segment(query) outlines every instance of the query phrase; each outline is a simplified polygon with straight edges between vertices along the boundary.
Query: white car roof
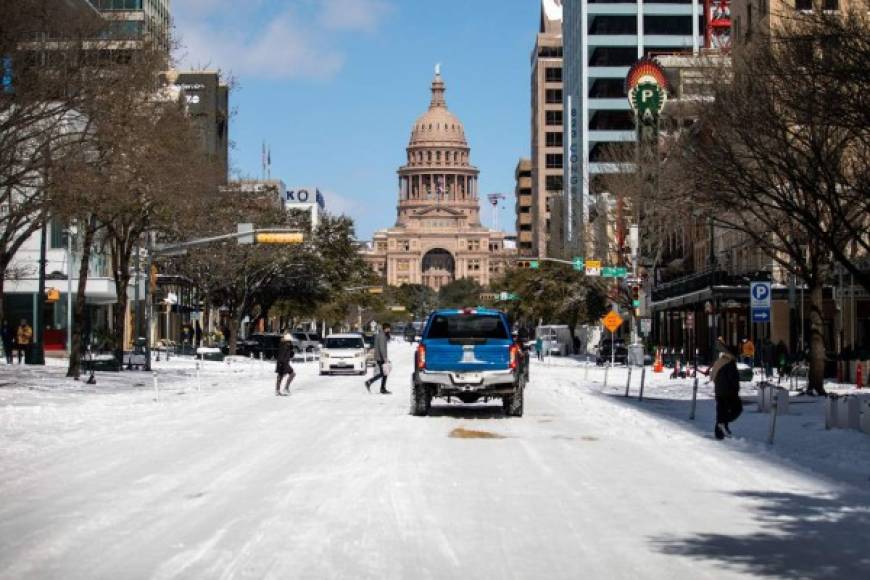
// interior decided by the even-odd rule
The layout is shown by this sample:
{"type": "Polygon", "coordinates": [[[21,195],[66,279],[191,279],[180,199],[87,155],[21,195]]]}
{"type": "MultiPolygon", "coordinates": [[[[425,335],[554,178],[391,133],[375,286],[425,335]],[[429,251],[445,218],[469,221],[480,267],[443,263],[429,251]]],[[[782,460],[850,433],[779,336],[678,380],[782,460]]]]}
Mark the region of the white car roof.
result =
{"type": "Polygon", "coordinates": [[[327,336],[326,339],[335,338],[357,338],[362,339],[364,335],[357,333],[346,333],[344,334],[332,334],[327,336]]]}

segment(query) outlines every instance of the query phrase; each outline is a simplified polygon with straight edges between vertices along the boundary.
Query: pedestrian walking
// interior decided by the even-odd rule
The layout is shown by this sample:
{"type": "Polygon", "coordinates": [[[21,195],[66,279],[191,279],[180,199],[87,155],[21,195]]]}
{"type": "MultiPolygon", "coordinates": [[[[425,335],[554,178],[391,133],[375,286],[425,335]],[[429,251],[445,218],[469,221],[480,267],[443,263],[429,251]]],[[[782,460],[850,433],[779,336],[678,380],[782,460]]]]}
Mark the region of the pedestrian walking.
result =
{"type": "Polygon", "coordinates": [[[722,352],[710,371],[711,381],[713,379],[716,404],[716,423],[713,431],[717,440],[732,436],[729,424],[737,419],[742,412],[742,402],[739,396],[739,374],[736,364],[736,353],[729,351],[722,352]]]}
{"type": "Polygon", "coordinates": [[[195,325],[194,331],[195,339],[195,346],[197,349],[201,346],[202,340],[203,330],[199,320],[196,320],[195,325]]]}
{"type": "Polygon", "coordinates": [[[742,358],[742,362],[752,367],[754,366],[755,348],[753,341],[749,338],[744,338],[742,342],[741,351],[742,358]]]}
{"type": "Polygon", "coordinates": [[[386,323],[381,326],[375,337],[374,343],[375,353],[375,359],[378,369],[378,373],[365,381],[365,386],[369,393],[373,383],[380,379],[381,381],[380,394],[392,394],[386,387],[387,379],[391,369],[391,365],[388,354],[388,343],[390,339],[390,334],[391,328],[390,324],[386,323]]]}
{"type": "Polygon", "coordinates": [[[21,319],[20,324],[16,331],[16,348],[18,356],[18,364],[21,364],[23,359],[27,359],[27,354],[31,346],[33,335],[33,328],[27,323],[26,319],[21,319]]]}
{"type": "Polygon", "coordinates": [[[15,334],[11,326],[8,321],[4,320],[2,327],[2,344],[7,364],[9,365],[13,364],[13,353],[15,341],[15,334]]]}
{"type": "Polygon", "coordinates": [[[282,336],[276,359],[276,371],[277,375],[276,386],[276,396],[288,396],[290,385],[296,376],[293,368],[291,362],[295,354],[295,349],[292,342],[293,338],[289,332],[282,336]],[[282,381],[284,383],[282,389],[282,381]]]}
{"type": "Polygon", "coordinates": [[[543,355],[543,340],[541,336],[538,336],[535,342],[536,355],[539,361],[543,361],[544,356],[543,355]]]}

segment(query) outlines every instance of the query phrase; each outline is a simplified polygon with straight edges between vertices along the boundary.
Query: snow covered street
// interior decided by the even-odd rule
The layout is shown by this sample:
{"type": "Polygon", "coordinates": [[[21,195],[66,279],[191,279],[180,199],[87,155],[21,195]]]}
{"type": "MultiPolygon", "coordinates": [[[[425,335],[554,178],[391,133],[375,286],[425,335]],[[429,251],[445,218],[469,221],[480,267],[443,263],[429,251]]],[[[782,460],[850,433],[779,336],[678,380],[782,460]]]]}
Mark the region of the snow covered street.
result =
{"type": "Polygon", "coordinates": [[[685,421],[685,389],[648,381],[646,402],[621,398],[626,376],[614,373],[606,390],[601,369],[586,370],[572,359],[532,365],[524,418],[503,418],[500,405],[448,406],[436,400],[431,418],[408,415],[412,347],[393,342],[392,397],[366,393],[361,377],[318,377],[315,363],[299,363],[291,397],[275,398],[273,364],[256,362],[206,363],[199,379],[189,358],[158,363],[158,401],[150,373],[99,374],[96,386],[64,380],[61,366],[38,369],[0,368],[0,578],[730,578],[735,577],[862,578],[870,567],[870,438],[858,432],[818,432],[817,412],[785,418],[775,453],[759,442],[767,419],[749,408],[735,426],[735,440],[713,441],[709,392],[702,393],[698,422],[685,421]],[[823,441],[805,462],[794,442],[801,429],[823,441]]]}

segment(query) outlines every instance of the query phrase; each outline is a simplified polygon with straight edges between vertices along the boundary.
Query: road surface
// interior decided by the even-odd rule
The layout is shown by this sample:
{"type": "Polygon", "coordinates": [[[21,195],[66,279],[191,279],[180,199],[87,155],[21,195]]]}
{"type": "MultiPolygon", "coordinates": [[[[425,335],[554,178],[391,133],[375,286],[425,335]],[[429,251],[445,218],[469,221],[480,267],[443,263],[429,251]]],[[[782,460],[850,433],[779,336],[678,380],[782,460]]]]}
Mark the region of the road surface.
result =
{"type": "Polygon", "coordinates": [[[524,418],[503,419],[498,406],[450,407],[435,402],[432,418],[408,416],[411,347],[393,344],[392,396],[367,394],[359,377],[317,377],[313,364],[303,365],[290,397],[275,398],[269,371],[211,371],[197,392],[191,379],[154,402],[150,382],[112,395],[58,395],[73,399],[54,406],[42,399],[28,430],[9,423],[23,411],[3,413],[4,451],[0,452],[0,578],[604,578],[859,577],[866,571],[868,538],[866,499],[771,460],[697,434],[596,392],[576,367],[533,365],[524,418]]]}

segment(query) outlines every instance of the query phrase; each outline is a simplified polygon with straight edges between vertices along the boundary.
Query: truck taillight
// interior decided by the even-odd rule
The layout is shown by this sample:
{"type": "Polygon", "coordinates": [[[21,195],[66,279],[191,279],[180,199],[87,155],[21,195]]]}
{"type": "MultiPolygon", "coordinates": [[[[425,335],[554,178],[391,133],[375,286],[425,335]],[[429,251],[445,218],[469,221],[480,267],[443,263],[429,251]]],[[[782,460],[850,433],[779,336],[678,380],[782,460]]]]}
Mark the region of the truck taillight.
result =
{"type": "Polygon", "coordinates": [[[425,346],[421,344],[418,346],[417,353],[417,366],[418,370],[422,370],[426,368],[426,351],[425,346]]]}
{"type": "Polygon", "coordinates": [[[518,365],[519,351],[519,347],[515,344],[511,344],[509,352],[509,366],[511,370],[515,370],[518,365]]]}

